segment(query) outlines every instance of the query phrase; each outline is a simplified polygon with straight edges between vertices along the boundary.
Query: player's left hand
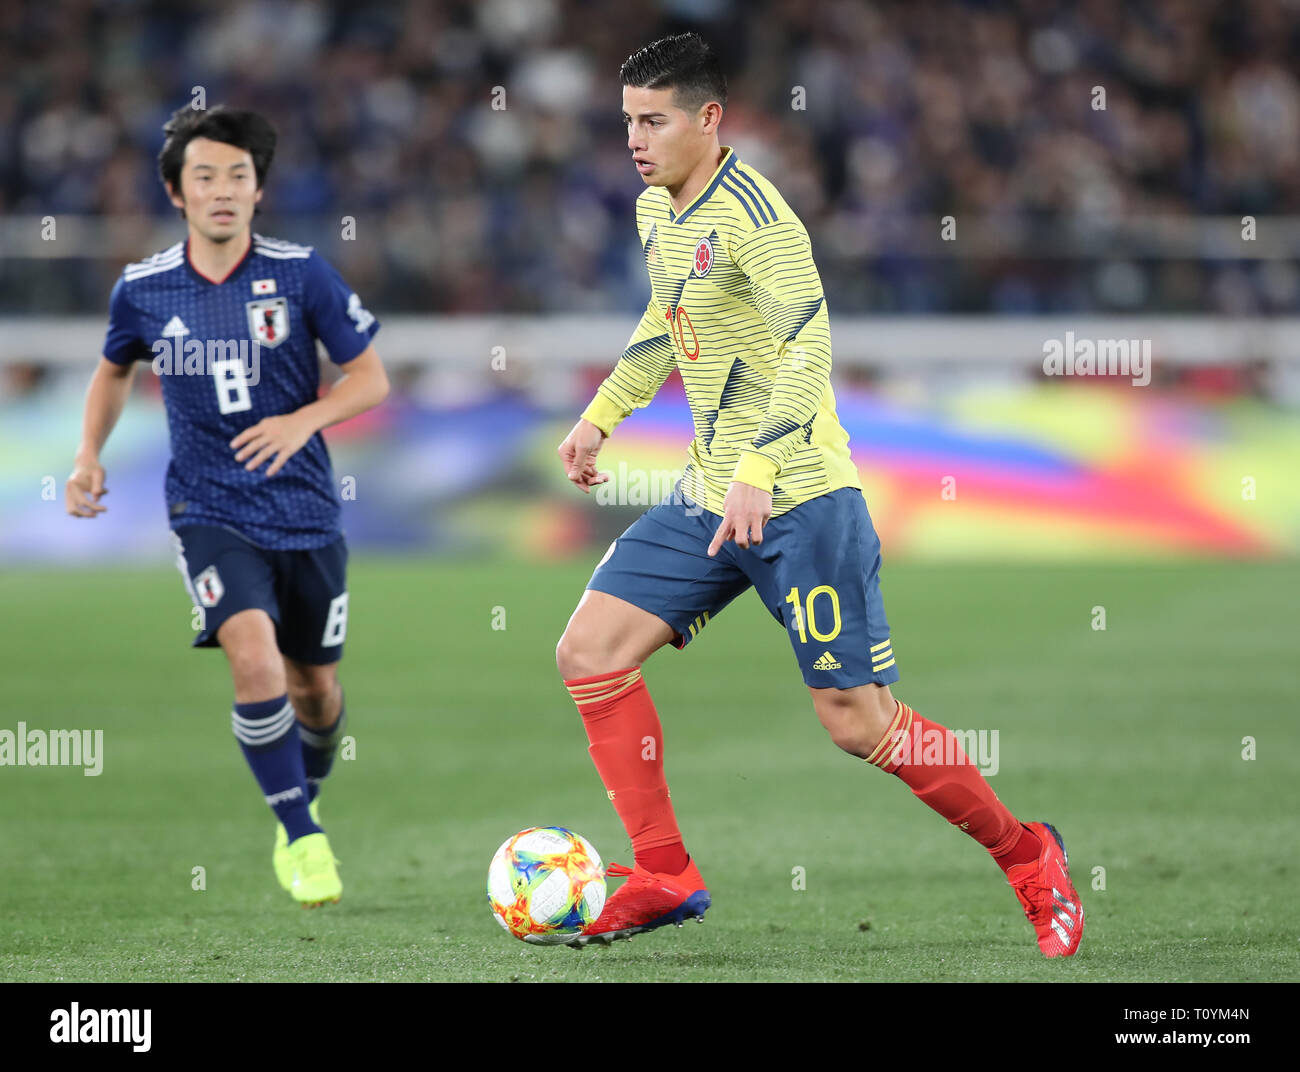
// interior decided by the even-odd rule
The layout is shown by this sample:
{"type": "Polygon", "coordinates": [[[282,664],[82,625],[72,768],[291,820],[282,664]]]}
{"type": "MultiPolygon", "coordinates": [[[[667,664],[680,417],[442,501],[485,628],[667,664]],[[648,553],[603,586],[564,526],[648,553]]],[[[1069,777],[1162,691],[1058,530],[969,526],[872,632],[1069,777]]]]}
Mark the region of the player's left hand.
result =
{"type": "Polygon", "coordinates": [[[734,539],[738,547],[745,549],[762,543],[762,527],[771,516],[772,508],[772,493],[734,480],[730,485],[724,500],[724,515],[707,550],[708,556],[713,557],[728,539],[734,539]]]}
{"type": "Polygon", "coordinates": [[[295,414],[265,418],[244,430],[231,441],[230,446],[236,451],[235,461],[249,459],[245,465],[245,470],[255,470],[269,459],[274,459],[264,474],[268,477],[274,476],[298,450],[302,449],[315,430],[295,414]]]}

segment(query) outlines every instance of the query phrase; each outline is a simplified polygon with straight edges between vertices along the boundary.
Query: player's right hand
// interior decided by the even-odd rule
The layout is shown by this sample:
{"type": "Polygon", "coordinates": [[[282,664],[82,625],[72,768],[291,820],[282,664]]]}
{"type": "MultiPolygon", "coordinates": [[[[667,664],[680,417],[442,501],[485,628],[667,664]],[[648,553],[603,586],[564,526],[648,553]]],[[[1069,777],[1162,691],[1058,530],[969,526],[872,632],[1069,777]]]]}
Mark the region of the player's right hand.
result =
{"type": "Polygon", "coordinates": [[[108,492],[105,486],[105,470],[96,462],[91,463],[79,462],[75,467],[65,486],[65,501],[67,513],[76,517],[93,518],[108,508],[97,501],[108,492]]]}
{"type": "Polygon", "coordinates": [[[587,495],[592,487],[610,480],[609,474],[597,472],[595,458],[606,437],[599,427],[584,419],[580,419],[557,450],[569,479],[587,495]]]}

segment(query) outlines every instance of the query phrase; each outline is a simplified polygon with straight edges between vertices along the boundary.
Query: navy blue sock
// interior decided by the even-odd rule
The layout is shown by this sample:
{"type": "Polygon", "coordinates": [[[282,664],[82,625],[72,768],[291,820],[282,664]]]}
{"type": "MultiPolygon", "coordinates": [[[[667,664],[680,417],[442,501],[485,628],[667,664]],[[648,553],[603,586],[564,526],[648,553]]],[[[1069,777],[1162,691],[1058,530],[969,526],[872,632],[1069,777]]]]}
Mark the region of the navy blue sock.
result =
{"type": "Polygon", "coordinates": [[[319,793],[320,782],[330,773],[339,741],[343,738],[346,716],[344,704],[341,700],[339,716],[331,726],[316,731],[299,722],[298,730],[308,791],[308,801],[314,801],[319,793]]]}
{"type": "Polygon", "coordinates": [[[284,827],[291,842],[303,836],[321,831],[309,815],[306,779],[300,745],[294,732],[296,717],[286,694],[270,700],[235,705],[232,715],[233,731],[267,801],[284,827]]]}

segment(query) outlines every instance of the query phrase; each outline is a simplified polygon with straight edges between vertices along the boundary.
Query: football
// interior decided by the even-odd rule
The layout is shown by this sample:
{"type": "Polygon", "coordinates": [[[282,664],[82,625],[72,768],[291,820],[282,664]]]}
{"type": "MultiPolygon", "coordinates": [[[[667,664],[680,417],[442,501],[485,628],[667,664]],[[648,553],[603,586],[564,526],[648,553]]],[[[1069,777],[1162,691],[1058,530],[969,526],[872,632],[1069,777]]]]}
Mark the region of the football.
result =
{"type": "Polygon", "coordinates": [[[562,827],[528,828],[508,838],[495,853],[488,871],[487,894],[494,916],[505,930],[528,943],[546,945],[563,944],[598,918],[606,899],[606,884],[603,864],[594,847],[583,837],[562,827]]]}

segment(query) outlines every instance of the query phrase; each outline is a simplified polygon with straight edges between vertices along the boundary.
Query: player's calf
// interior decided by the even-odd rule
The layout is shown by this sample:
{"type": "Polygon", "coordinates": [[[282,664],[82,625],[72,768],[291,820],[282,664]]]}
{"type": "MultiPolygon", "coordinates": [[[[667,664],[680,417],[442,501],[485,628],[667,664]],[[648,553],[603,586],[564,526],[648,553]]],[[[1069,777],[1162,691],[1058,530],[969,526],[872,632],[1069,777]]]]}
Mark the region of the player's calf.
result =
{"type": "Polygon", "coordinates": [[[286,658],[284,662],[289,686],[289,694],[295,708],[309,799],[314,801],[320,790],[321,784],[331,771],[338,746],[345,734],[347,721],[342,689],[337,680],[336,664],[313,665],[286,658]]]}
{"type": "Polygon", "coordinates": [[[295,712],[288,696],[283,662],[275,643],[274,626],[265,611],[253,608],[233,615],[221,624],[216,636],[226,654],[234,680],[236,700],[232,713],[232,730],[267,803],[286,832],[289,844],[322,831],[308,810],[311,801],[295,712]]]}
{"type": "Polygon", "coordinates": [[[334,674],[334,666],[305,668],[286,659],[290,683],[290,697],[296,697],[294,704],[299,722],[298,729],[309,800],[314,801],[319,793],[322,782],[330,774],[338,746],[346,733],[347,719],[342,691],[334,674]]]}
{"type": "Polygon", "coordinates": [[[641,662],[675,635],[671,627],[654,615],[607,593],[589,590],[583,596],[557,648],[557,664],[581,716],[589,742],[589,752],[612,803],[632,843],[635,863],[648,871],[678,874],[687,863],[687,854],[675,818],[664,773],[662,728],[640,670],[641,662]]]}
{"type": "MultiPolygon", "coordinates": [[[[1008,876],[1023,866],[1039,861],[1045,850],[1041,830],[1020,823],[1004,805],[948,727],[925,719],[901,701],[895,701],[896,713],[866,761],[899,778],[918,799],[983,846],[1008,876]]],[[[1071,888],[1072,901],[1078,901],[1071,888]]]]}

